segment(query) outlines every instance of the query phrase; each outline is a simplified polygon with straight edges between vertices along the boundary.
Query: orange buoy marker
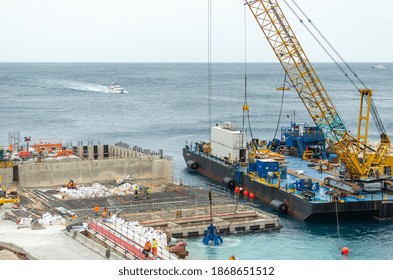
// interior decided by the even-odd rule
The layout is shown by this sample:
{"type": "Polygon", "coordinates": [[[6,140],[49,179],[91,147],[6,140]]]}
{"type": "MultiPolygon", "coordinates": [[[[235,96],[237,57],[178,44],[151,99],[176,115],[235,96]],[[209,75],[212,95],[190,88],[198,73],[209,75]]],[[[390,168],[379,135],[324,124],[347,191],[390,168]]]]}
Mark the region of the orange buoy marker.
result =
{"type": "Polygon", "coordinates": [[[240,188],[238,187],[236,187],[234,191],[236,192],[234,193],[239,193],[240,192],[240,188]]]}
{"type": "Polygon", "coordinates": [[[348,255],[349,253],[349,248],[345,247],[343,247],[341,251],[342,255],[348,255]]]}
{"type": "Polygon", "coordinates": [[[243,193],[246,198],[249,194],[249,193],[246,189],[243,193]]]}
{"type": "Polygon", "coordinates": [[[249,195],[249,196],[252,200],[255,196],[255,194],[251,192],[249,195]]]}

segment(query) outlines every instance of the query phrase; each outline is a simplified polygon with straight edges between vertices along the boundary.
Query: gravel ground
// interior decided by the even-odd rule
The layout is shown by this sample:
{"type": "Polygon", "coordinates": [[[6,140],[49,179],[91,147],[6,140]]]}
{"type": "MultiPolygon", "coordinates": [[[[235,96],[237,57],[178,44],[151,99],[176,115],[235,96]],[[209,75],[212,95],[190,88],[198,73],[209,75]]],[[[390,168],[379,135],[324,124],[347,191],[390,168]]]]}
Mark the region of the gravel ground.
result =
{"type": "Polygon", "coordinates": [[[96,260],[105,259],[105,258],[87,248],[69,236],[65,231],[65,227],[61,225],[46,226],[44,229],[38,230],[33,230],[29,228],[24,228],[18,229],[16,224],[14,222],[3,220],[3,216],[6,211],[10,211],[12,207],[10,204],[6,204],[0,207],[0,241],[12,243],[22,248],[39,260],[96,260]]]}

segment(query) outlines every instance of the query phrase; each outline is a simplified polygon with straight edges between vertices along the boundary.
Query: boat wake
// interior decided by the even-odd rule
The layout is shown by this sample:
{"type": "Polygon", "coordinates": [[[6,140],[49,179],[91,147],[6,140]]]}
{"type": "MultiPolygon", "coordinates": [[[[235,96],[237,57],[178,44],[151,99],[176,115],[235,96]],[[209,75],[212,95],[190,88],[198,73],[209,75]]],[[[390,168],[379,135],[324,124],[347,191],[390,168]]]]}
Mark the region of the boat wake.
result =
{"type": "Polygon", "coordinates": [[[99,92],[108,93],[108,87],[103,85],[90,83],[71,81],[63,81],[62,86],[63,84],[63,87],[71,89],[78,91],[91,92],[99,92]]]}
{"type": "Polygon", "coordinates": [[[107,86],[99,84],[92,83],[82,82],[71,80],[55,79],[57,80],[41,81],[42,85],[43,83],[48,88],[63,89],[70,89],[75,91],[84,92],[109,93],[108,88],[107,86]]]}

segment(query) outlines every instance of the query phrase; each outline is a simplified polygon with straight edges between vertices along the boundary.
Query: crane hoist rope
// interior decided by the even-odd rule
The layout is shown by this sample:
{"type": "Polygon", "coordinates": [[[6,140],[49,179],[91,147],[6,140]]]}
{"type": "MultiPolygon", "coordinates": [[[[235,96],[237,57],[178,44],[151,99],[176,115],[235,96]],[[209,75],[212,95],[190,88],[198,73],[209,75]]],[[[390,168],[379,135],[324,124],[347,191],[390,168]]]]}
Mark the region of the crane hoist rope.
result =
{"type": "Polygon", "coordinates": [[[286,78],[287,78],[287,74],[285,72],[284,77],[284,78],[281,90],[282,92],[280,108],[277,124],[274,135],[273,139],[277,139],[276,138],[278,131],[280,123],[282,111],[284,101],[285,85],[287,83],[286,78]]]}
{"type": "Polygon", "coordinates": [[[208,0],[207,2],[208,12],[207,10],[208,16],[208,68],[208,89],[207,87],[208,95],[208,123],[209,135],[209,139],[211,139],[211,135],[212,115],[212,100],[211,102],[212,96],[212,0],[208,0]]]}
{"type": "MultiPolygon", "coordinates": [[[[351,73],[365,89],[369,89],[352,68],[344,59],[334,47],[312,21],[298,4],[293,0],[291,0],[296,7],[303,15],[307,20],[308,23],[315,29],[318,34],[328,46],[336,55],[351,73]]],[[[343,67],[338,63],[330,52],[308,27],[306,26],[304,22],[301,18],[286,0],[284,2],[298,19],[315,40],[341,71],[344,75],[351,83],[356,89],[359,93],[360,89],[356,84],[350,77],[343,67]]],[[[377,109],[371,97],[371,113],[375,122],[377,128],[380,135],[387,133],[380,118],[377,109]]]]}
{"type": "MultiPolygon", "coordinates": [[[[247,102],[247,96],[248,92],[247,83],[248,78],[247,75],[247,30],[246,3],[244,3],[244,94],[243,113],[242,130],[245,131],[245,120],[247,117],[247,122],[250,135],[252,140],[255,139],[253,135],[252,129],[249,112],[249,106],[247,102]]],[[[270,148],[263,152],[261,152],[254,142],[252,142],[254,146],[253,153],[254,153],[253,157],[257,156],[264,156],[270,152],[270,148]]],[[[278,129],[280,121],[282,109],[284,94],[284,89],[282,95],[282,101],[280,109],[280,112],[275,133],[273,138],[275,140],[278,129]]],[[[286,73],[284,81],[283,86],[284,88],[287,81],[286,82],[286,73]]]]}

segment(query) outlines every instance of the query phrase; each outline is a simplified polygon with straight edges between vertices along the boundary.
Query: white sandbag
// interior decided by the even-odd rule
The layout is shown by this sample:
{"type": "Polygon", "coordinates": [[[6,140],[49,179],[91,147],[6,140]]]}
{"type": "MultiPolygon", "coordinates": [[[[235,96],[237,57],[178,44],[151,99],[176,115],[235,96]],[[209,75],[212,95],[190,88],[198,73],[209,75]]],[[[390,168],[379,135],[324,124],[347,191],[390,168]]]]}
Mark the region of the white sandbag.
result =
{"type": "Polygon", "coordinates": [[[46,213],[42,215],[42,219],[44,220],[48,220],[52,219],[53,216],[49,213],[46,213]]]}

